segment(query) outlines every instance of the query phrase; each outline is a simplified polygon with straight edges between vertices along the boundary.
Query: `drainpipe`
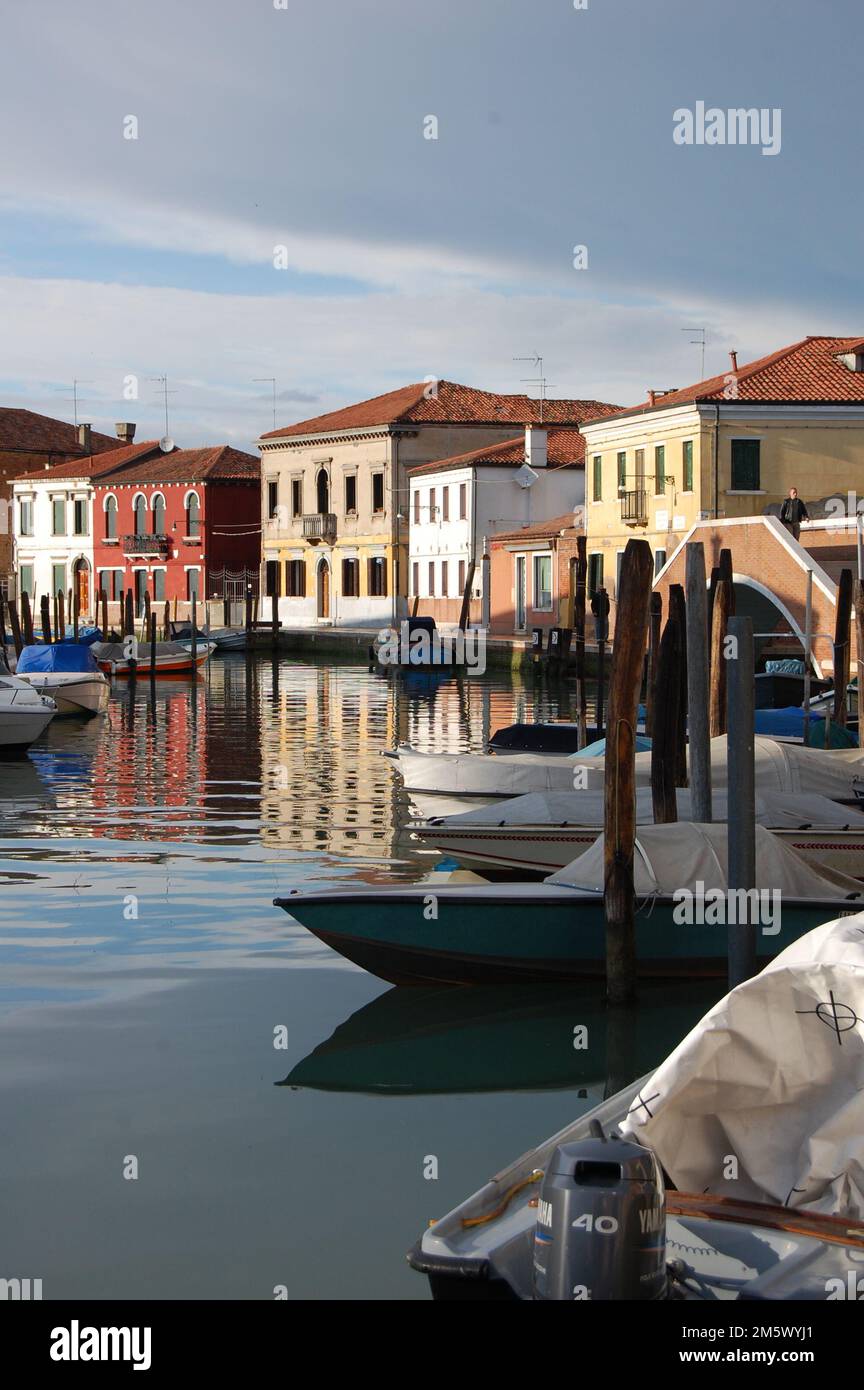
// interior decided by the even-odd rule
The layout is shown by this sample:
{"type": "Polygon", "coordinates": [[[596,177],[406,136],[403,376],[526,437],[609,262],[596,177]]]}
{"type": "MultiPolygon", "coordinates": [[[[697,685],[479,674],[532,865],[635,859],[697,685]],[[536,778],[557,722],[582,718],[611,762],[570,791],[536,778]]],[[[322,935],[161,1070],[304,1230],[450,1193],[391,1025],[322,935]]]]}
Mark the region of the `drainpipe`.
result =
{"type": "Polygon", "coordinates": [[[714,505],[713,509],[715,522],[719,516],[719,435],[720,405],[716,402],[715,407],[714,438],[714,455],[713,459],[714,473],[714,505]]]}

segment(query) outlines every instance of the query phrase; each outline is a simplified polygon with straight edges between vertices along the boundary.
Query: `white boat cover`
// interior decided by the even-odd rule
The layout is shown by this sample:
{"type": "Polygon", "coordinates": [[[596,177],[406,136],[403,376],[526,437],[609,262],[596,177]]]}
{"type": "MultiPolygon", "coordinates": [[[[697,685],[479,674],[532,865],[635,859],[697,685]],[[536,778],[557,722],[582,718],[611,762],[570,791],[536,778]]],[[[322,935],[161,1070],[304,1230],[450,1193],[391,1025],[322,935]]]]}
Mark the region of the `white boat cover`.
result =
{"type": "MultiPolygon", "coordinates": [[[[484,804],[473,810],[440,816],[437,821],[444,825],[463,826],[467,825],[504,826],[597,827],[599,833],[604,821],[604,792],[595,790],[588,791],[528,793],[518,797],[484,804]]],[[[758,824],[775,829],[826,828],[864,830],[864,813],[817,794],[763,792],[756,795],[756,816],[758,824]]],[[[637,824],[654,824],[651,789],[639,788],[636,795],[637,824]]],[[[693,820],[691,795],[689,789],[677,789],[678,820],[693,820]]],[[[712,797],[713,820],[724,823],[727,816],[726,793],[720,793],[712,797]]]]}
{"type": "Polygon", "coordinates": [[[832,920],[801,937],[778,956],[759,975],[741,985],[716,1004],[641,1089],[621,1130],[654,1150],[678,1190],[766,1202],[864,1220],[864,912],[832,920]]]}
{"type": "MultiPolygon", "coordinates": [[[[425,754],[401,747],[392,758],[408,789],[454,795],[483,795],[510,797],[531,792],[573,792],[576,770],[580,770],[579,790],[603,790],[605,758],[574,755],[526,754],[506,755],[484,754],[425,754]]],[[[860,749],[821,750],[777,741],[765,736],[755,736],[755,764],[756,786],[759,792],[813,793],[835,799],[864,798],[864,752],[860,749]]],[[[724,792],[728,780],[726,735],[711,740],[712,789],[724,792]]],[[[651,751],[635,754],[636,786],[650,787],[651,751]]]]}
{"type": "MultiPolygon", "coordinates": [[[[680,822],[666,825],[647,825],[638,829],[634,857],[634,887],[640,897],[654,894],[671,895],[702,882],[707,890],[728,888],[728,834],[726,825],[680,822]]],[[[775,889],[788,898],[846,899],[864,905],[864,885],[857,880],[827,867],[818,871],[767,829],[756,826],[756,889],[775,889]]],[[[544,880],[548,884],[602,892],[604,885],[604,841],[601,835],[584,854],[544,880]]]]}

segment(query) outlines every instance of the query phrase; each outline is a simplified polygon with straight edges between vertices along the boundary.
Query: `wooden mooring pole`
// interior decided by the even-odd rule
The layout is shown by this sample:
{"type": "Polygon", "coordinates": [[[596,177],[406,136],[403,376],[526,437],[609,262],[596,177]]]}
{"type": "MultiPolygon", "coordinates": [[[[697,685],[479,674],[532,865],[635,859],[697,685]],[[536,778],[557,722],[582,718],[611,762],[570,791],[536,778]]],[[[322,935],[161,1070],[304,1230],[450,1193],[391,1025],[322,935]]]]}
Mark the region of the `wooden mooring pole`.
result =
{"type": "Polygon", "coordinates": [[[651,772],[652,806],[655,823],[671,823],[677,821],[676,775],[680,719],[682,644],[680,607],[671,605],[659,646],[656,691],[656,699],[651,752],[651,772]]]}
{"type": "Polygon", "coordinates": [[[610,679],[608,730],[605,763],[604,825],[604,903],[605,909],[607,998],[611,1004],[625,1004],[634,998],[636,987],[635,908],[633,865],[636,827],[635,764],[635,734],[643,673],[650,593],[653,576],[653,559],[648,542],[631,538],[626,547],[621,566],[615,639],[610,679]]]}
{"type": "Polygon", "coordinates": [[[59,610],[58,595],[56,592],[53,597],[53,628],[55,637],[55,641],[60,642],[64,640],[65,635],[61,630],[59,622],[59,610]]]}
{"type": "Polygon", "coordinates": [[[595,620],[595,627],[598,650],[598,665],[596,707],[596,738],[602,738],[604,733],[604,709],[606,678],[606,649],[608,637],[608,616],[610,608],[610,602],[607,591],[602,587],[597,589],[592,599],[591,605],[595,620]]]}
{"type": "Polygon", "coordinates": [[[17,604],[14,600],[9,600],[8,604],[10,621],[10,625],[16,656],[19,656],[23,648],[23,643],[18,611],[17,604]]]}
{"type": "Polygon", "coordinates": [[[34,639],[31,606],[29,593],[25,590],[21,597],[23,639],[25,645],[33,645],[34,639]]]}
{"type": "Polygon", "coordinates": [[[645,728],[647,736],[652,737],[656,697],[657,666],[662,624],[662,596],[656,592],[652,592],[650,597],[648,647],[646,687],[646,713],[645,728]]]}
{"type": "Polygon", "coordinates": [[[58,620],[57,629],[60,640],[65,640],[66,622],[65,597],[62,589],[59,589],[57,597],[58,609],[58,620]]]}
{"type": "Polygon", "coordinates": [[[709,717],[709,674],[708,645],[706,640],[707,618],[706,570],[703,542],[689,542],[686,549],[687,691],[687,714],[689,745],[689,779],[693,817],[696,822],[705,823],[712,821],[712,804],[709,717]]]}
{"type": "Polygon", "coordinates": [[[864,709],[864,581],[860,578],[855,580],[853,588],[853,598],[855,622],[857,675],[859,724],[859,746],[861,741],[860,734],[860,722],[861,714],[864,709]]]}
{"type": "Polygon", "coordinates": [[[849,680],[850,662],[850,645],[853,578],[851,569],[845,567],[841,572],[837,592],[835,616],[834,655],[834,701],[833,716],[834,722],[844,727],[847,722],[847,688],[849,680]]]}
{"type": "Polygon", "coordinates": [[[710,685],[710,734],[711,738],[726,734],[726,670],[727,664],[724,650],[731,605],[731,583],[721,578],[716,584],[712,617],[710,685]]]}
{"type": "Polygon", "coordinates": [[[42,595],[40,602],[43,641],[49,645],[52,641],[52,633],[50,613],[50,601],[48,595],[42,595]]]}
{"type": "Polygon", "coordinates": [[[573,618],[575,649],[576,697],[577,707],[578,743],[580,748],[587,744],[587,694],[585,664],[585,631],[586,609],[587,559],[587,539],[581,535],[576,542],[576,559],[574,567],[574,596],[573,618]]]}
{"type": "Polygon", "coordinates": [[[728,668],[728,893],[727,897],[728,981],[730,989],[753,976],[757,969],[756,937],[758,918],[758,904],[733,891],[756,889],[755,830],[755,683],[753,625],[750,618],[733,616],[729,619],[728,668]]]}
{"type": "Polygon", "coordinates": [[[669,617],[675,617],[678,628],[678,641],[679,645],[678,670],[679,685],[674,755],[675,759],[675,786],[686,787],[688,783],[687,760],[687,659],[686,603],[683,585],[671,584],[669,591],[669,617]]]}
{"type": "Polygon", "coordinates": [[[0,593],[0,658],[3,668],[9,670],[8,655],[6,620],[5,614],[6,608],[6,600],[2,593],[0,593]]]}
{"type": "Polygon", "coordinates": [[[193,664],[193,676],[197,668],[197,595],[193,592],[191,599],[191,652],[193,664]]]}
{"type": "Polygon", "coordinates": [[[149,644],[150,684],[151,698],[155,704],[156,692],[156,673],[157,619],[154,612],[149,617],[149,644]]]}

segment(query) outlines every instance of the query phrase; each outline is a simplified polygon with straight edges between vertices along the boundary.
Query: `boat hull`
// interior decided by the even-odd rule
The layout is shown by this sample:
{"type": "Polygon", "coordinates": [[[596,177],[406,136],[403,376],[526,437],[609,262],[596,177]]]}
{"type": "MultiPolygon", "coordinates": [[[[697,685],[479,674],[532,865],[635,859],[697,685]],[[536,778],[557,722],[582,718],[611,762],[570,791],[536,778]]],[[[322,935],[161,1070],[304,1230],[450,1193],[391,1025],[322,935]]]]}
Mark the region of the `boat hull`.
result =
{"type": "MultiPolygon", "coordinates": [[[[157,654],[155,668],[156,677],[167,676],[186,675],[204,666],[210,658],[212,647],[199,650],[194,661],[190,652],[161,656],[157,654]]],[[[98,659],[98,664],[103,672],[121,678],[128,678],[131,673],[130,663],[126,660],[114,661],[98,659]]],[[[136,677],[149,676],[151,669],[149,653],[143,645],[139,649],[140,655],[135,668],[136,677]]]]}
{"type": "Polygon", "coordinates": [[[56,701],[57,715],[91,717],[107,711],[110,694],[110,686],[104,675],[100,673],[63,676],[56,673],[34,674],[28,673],[22,676],[35,689],[56,701]]]}
{"type": "MultiPolygon", "coordinates": [[[[394,984],[493,984],[520,981],[536,983],[604,977],[606,966],[606,938],[603,896],[547,885],[436,887],[427,882],[415,888],[363,889],[292,894],[275,902],[326,944],[371,973],[394,984]]],[[[636,907],[636,969],[641,976],[660,978],[725,976],[727,969],[727,927],[718,925],[680,925],[673,918],[674,905],[671,897],[655,897],[636,907]]],[[[757,928],[757,957],[762,965],[805,932],[826,921],[858,909],[839,899],[783,900],[778,932],[757,928]]]]}
{"type": "Polygon", "coordinates": [[[40,708],[14,710],[0,708],[0,753],[15,753],[24,751],[41,736],[55,714],[55,710],[40,708]]]}

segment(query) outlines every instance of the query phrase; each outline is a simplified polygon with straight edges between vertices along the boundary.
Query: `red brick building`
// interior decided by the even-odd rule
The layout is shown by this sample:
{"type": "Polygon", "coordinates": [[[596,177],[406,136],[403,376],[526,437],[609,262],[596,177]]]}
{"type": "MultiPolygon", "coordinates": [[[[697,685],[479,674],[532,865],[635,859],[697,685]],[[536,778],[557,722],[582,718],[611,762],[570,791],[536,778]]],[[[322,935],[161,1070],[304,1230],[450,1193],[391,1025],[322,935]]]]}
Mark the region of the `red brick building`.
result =
{"type": "Polygon", "coordinates": [[[555,518],[496,535],[490,543],[490,586],[489,631],[492,636],[524,635],[534,628],[568,627],[572,625],[572,593],[578,538],[584,534],[583,526],[574,524],[573,512],[555,518]]]}

